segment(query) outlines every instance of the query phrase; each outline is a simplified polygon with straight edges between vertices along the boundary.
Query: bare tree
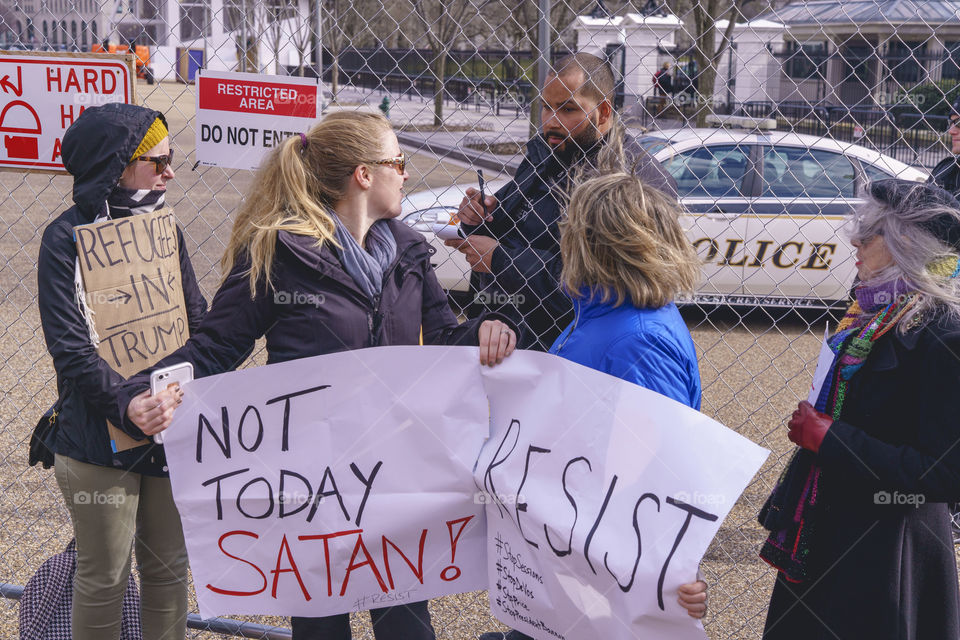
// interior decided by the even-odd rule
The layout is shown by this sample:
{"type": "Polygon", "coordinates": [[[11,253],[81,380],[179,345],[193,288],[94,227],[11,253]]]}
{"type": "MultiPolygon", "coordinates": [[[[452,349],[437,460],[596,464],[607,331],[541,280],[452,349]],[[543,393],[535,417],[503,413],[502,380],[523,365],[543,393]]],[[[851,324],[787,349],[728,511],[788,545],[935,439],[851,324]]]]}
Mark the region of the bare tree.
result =
{"type": "Polygon", "coordinates": [[[487,27],[481,13],[484,8],[492,4],[495,0],[445,0],[441,2],[418,0],[410,0],[413,12],[422,29],[431,53],[431,58],[428,62],[431,76],[434,86],[434,125],[439,126],[443,124],[443,100],[447,63],[450,51],[456,42],[473,32],[481,31],[487,27]]]}
{"type": "Polygon", "coordinates": [[[736,21],[743,18],[741,10],[744,0],[696,0],[692,7],[694,22],[694,58],[697,64],[697,98],[695,109],[696,127],[705,127],[707,117],[711,111],[718,66],[722,55],[729,44],[736,21]],[[717,21],[725,17],[729,21],[719,43],[717,43],[717,21]]]}
{"type": "Polygon", "coordinates": [[[293,20],[300,22],[303,18],[299,11],[299,2],[295,1],[291,4],[283,0],[263,0],[257,5],[261,7],[261,20],[265,25],[264,32],[271,50],[274,66],[274,74],[281,74],[280,52],[284,41],[285,30],[283,22],[293,20]]]}
{"type": "Polygon", "coordinates": [[[308,7],[307,18],[305,21],[302,17],[295,20],[287,21],[290,40],[298,54],[299,62],[297,73],[298,76],[303,77],[305,73],[305,64],[308,59],[314,32],[314,3],[308,1],[308,7]]]}
{"type": "Polygon", "coordinates": [[[349,0],[324,0],[320,5],[323,12],[323,35],[322,40],[333,58],[330,67],[330,86],[333,100],[335,101],[340,87],[339,74],[339,55],[347,45],[358,46],[357,37],[368,26],[363,14],[369,15],[373,13],[369,2],[349,0]]]}

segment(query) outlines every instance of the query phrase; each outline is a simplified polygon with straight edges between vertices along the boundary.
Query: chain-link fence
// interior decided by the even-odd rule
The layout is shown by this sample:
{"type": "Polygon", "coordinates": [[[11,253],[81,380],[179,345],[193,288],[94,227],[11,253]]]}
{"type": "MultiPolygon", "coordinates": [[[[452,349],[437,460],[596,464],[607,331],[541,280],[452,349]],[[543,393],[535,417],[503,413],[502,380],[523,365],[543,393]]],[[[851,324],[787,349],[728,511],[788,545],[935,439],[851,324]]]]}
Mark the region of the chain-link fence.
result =
{"type": "MultiPolygon", "coordinates": [[[[509,181],[540,121],[539,95],[550,60],[575,50],[606,57],[617,77],[616,100],[626,130],[676,180],[691,241],[704,259],[702,284],[683,311],[698,348],[705,413],[774,452],[727,519],[702,563],[711,594],[706,627],[711,638],[759,638],[774,574],[756,555],[765,534],[755,517],[792,449],[782,426],[799,399],[805,398],[826,320],[846,303],[855,273],[853,251],[842,229],[869,181],[891,176],[924,181],[938,161],[953,154],[947,130],[951,103],[960,96],[960,2],[884,1],[679,0],[639,2],[568,0],[321,0],[0,0],[0,40],[8,50],[135,51],[140,103],[166,113],[179,164],[167,198],[182,225],[202,289],[209,300],[219,283],[219,263],[234,214],[252,179],[249,172],[194,166],[195,76],[198,69],[322,77],[326,110],[379,108],[388,114],[411,161],[405,220],[430,238],[440,279],[461,316],[476,304],[498,303],[492,290],[478,289],[465,258],[437,237],[482,167],[490,192],[509,181]]],[[[26,466],[29,436],[38,418],[55,400],[55,377],[40,328],[37,306],[36,265],[40,235],[51,219],[71,204],[71,179],[67,176],[0,172],[0,469],[4,499],[0,521],[0,582],[22,586],[45,558],[62,549],[71,537],[70,522],[52,473],[26,466]]],[[[439,637],[461,639],[502,627],[487,614],[485,592],[437,600],[431,605],[439,637]]],[[[0,636],[16,636],[16,602],[3,603],[0,636]]],[[[362,615],[356,631],[371,635],[362,615]]],[[[263,624],[285,625],[284,619],[258,619],[263,624]]]]}

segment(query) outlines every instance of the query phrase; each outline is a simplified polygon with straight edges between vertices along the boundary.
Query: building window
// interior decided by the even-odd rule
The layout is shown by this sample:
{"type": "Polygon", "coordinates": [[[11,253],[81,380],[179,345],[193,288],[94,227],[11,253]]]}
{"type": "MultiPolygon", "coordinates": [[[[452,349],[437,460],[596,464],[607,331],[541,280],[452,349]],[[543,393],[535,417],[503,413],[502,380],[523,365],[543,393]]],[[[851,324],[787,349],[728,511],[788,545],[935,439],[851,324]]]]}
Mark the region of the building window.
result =
{"type": "Polygon", "coordinates": [[[86,21],[81,21],[80,26],[81,44],[84,49],[87,45],[87,25],[86,21]]]}
{"type": "Polygon", "coordinates": [[[945,41],[942,62],[941,79],[960,80],[960,41],[945,41]]]}
{"type": "Polygon", "coordinates": [[[248,31],[252,32],[254,28],[254,21],[260,19],[253,16],[253,8],[255,3],[260,3],[264,11],[263,15],[267,23],[271,23],[282,20],[298,17],[297,3],[286,0],[224,0],[222,12],[222,24],[225,32],[241,31],[243,27],[244,17],[246,17],[248,31]]]}
{"type": "Polygon", "coordinates": [[[222,18],[223,28],[226,33],[240,30],[244,14],[242,8],[243,0],[223,0],[222,18]]]}
{"type": "Polygon", "coordinates": [[[49,31],[48,24],[46,20],[45,19],[42,23],[42,27],[43,39],[45,42],[49,41],[49,31]]]}
{"type": "Polygon", "coordinates": [[[918,83],[925,74],[924,66],[921,61],[925,59],[926,49],[926,42],[904,42],[898,39],[893,39],[888,44],[888,50],[886,58],[886,64],[891,71],[893,78],[900,83],[918,83]]]}
{"type": "Polygon", "coordinates": [[[76,45],[78,37],[78,27],[77,23],[74,19],[71,23],[71,45],[76,45]]]}
{"type": "Polygon", "coordinates": [[[825,77],[826,70],[825,65],[827,57],[826,52],[826,42],[815,42],[799,43],[795,41],[788,41],[786,50],[785,65],[787,75],[791,78],[800,80],[820,78],[825,77]]]}
{"type": "Polygon", "coordinates": [[[195,39],[204,36],[209,36],[211,32],[210,15],[209,5],[207,0],[182,0],[180,4],[180,40],[187,40],[195,39]]]}
{"type": "Polygon", "coordinates": [[[93,43],[98,43],[98,36],[97,21],[92,21],[90,27],[91,25],[91,39],[93,43]]]}
{"type": "Polygon", "coordinates": [[[33,21],[31,18],[27,18],[27,41],[32,43],[35,39],[35,33],[33,21]]]}
{"type": "Polygon", "coordinates": [[[842,82],[856,84],[867,88],[872,85],[875,72],[874,54],[875,50],[871,44],[848,44],[845,49],[843,59],[845,68],[843,75],[842,82]]]}
{"type": "Polygon", "coordinates": [[[164,16],[161,15],[161,4],[162,0],[140,0],[138,17],[145,20],[156,19],[160,19],[164,16]]]}

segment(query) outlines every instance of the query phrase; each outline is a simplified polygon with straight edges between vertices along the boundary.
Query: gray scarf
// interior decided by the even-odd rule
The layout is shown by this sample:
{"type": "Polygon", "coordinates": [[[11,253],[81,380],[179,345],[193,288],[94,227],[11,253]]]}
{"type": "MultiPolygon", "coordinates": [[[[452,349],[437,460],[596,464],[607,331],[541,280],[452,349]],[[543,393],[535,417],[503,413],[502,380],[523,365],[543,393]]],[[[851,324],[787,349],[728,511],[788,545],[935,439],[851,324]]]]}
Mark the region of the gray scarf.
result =
{"type": "Polygon", "coordinates": [[[366,249],[365,251],[347,229],[337,215],[332,216],[336,222],[335,237],[341,248],[337,250],[345,269],[359,287],[371,300],[375,300],[382,292],[383,275],[397,256],[397,243],[385,220],[379,220],[370,227],[366,237],[366,249]]]}

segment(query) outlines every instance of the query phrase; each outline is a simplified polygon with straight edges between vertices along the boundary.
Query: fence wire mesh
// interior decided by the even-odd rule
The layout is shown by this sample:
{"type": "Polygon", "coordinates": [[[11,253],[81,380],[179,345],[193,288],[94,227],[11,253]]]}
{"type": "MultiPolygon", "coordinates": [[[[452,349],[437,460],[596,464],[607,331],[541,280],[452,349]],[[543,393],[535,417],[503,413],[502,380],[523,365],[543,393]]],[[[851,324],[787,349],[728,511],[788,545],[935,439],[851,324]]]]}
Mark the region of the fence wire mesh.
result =
{"type": "MultiPolygon", "coordinates": [[[[301,0],[0,0],[0,40],[7,50],[88,51],[128,44],[137,51],[139,102],[166,114],[179,163],[168,197],[182,225],[201,286],[209,301],[219,282],[219,263],[235,212],[252,179],[249,172],[194,165],[195,68],[283,75],[322,75],[327,110],[384,108],[411,158],[405,219],[426,233],[438,250],[434,260],[453,307],[463,315],[486,294],[471,289],[468,263],[431,233],[455,211],[477,168],[485,169],[491,190],[509,180],[540,120],[541,61],[582,50],[608,58],[618,80],[616,99],[625,127],[676,179],[691,241],[704,259],[702,284],[683,310],[698,350],[705,413],[774,452],[720,529],[701,566],[710,587],[710,609],[704,624],[711,638],[759,638],[774,575],[756,554],[764,535],[755,518],[792,448],[782,426],[799,399],[805,398],[826,320],[846,303],[855,272],[852,250],[842,228],[870,180],[891,176],[925,181],[936,162],[953,154],[947,130],[950,103],[960,95],[960,2],[882,1],[675,0],[640,3],[586,0],[324,0],[318,3],[301,0]]],[[[37,306],[36,264],[40,235],[52,218],[71,205],[71,178],[64,176],[0,172],[0,471],[4,497],[0,525],[0,582],[23,585],[44,559],[65,547],[72,534],[53,473],[26,466],[29,435],[38,418],[55,400],[55,377],[40,328],[37,306]]],[[[465,638],[503,627],[487,615],[485,592],[435,600],[431,605],[439,638],[465,638]]],[[[17,635],[16,602],[1,605],[0,636],[17,635]]],[[[366,616],[356,617],[356,637],[371,637],[366,616]]],[[[284,625],[285,620],[257,618],[260,623],[284,625]]]]}

